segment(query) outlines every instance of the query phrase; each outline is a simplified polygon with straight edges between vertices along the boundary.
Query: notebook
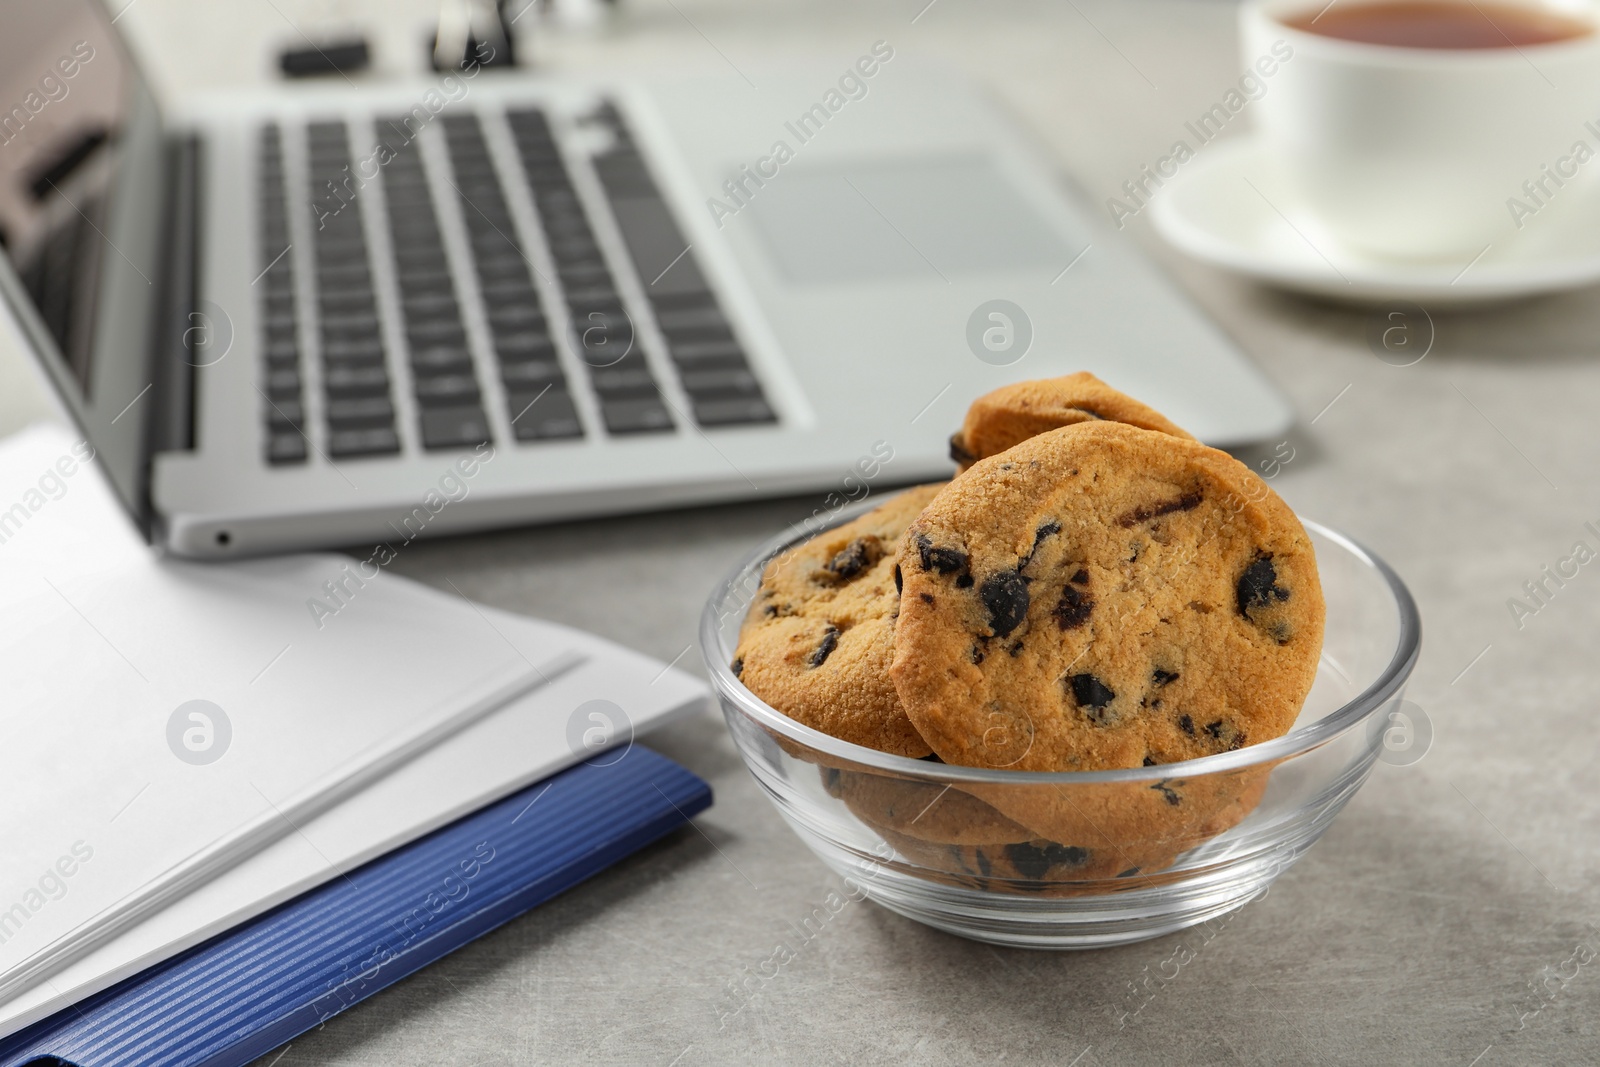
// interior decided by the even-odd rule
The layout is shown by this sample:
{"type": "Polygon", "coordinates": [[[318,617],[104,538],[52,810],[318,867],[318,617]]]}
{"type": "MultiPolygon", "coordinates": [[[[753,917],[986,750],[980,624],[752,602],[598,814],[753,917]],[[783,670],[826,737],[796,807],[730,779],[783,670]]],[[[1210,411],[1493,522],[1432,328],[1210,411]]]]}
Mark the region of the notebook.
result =
{"type": "Polygon", "coordinates": [[[241,1066],[666,834],[712,803],[710,786],[674,763],[641,747],[565,771],[414,842],[54,1016],[0,1043],[0,1067],[14,1067],[51,1056],[80,1067],[230,1067],[241,1066]]]}
{"type": "Polygon", "coordinates": [[[489,609],[386,573],[364,573],[350,557],[321,555],[212,566],[160,560],[141,543],[83,451],[62,431],[44,426],[0,445],[0,662],[7,667],[9,699],[0,709],[0,833],[8,860],[0,870],[0,984],[0,1033],[9,1032],[589,754],[587,745],[620,729],[644,730],[701,705],[705,688],[689,676],[582,632],[489,609]],[[263,834],[254,847],[220,857],[176,905],[140,918],[136,904],[209,849],[252,829],[263,834]],[[358,775],[408,737],[429,743],[329,812],[294,804],[358,775]]]}

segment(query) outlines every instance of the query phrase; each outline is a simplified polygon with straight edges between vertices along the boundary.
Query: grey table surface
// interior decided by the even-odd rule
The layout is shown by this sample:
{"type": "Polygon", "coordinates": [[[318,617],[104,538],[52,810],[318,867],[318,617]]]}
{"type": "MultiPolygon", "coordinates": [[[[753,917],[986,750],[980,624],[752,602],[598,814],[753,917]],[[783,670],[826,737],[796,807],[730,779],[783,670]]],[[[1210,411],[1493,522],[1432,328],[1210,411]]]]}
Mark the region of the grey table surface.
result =
{"type": "MultiPolygon", "coordinates": [[[[1600,677],[1593,648],[1600,621],[1600,578],[1584,570],[1519,628],[1506,603],[1600,519],[1600,306],[1593,291],[1435,316],[1436,342],[1424,361],[1401,369],[1376,359],[1364,339],[1372,314],[1278,295],[1179,259],[1136,218],[1128,229],[1248,351],[1301,413],[1289,438],[1295,457],[1273,483],[1298,510],[1356,535],[1392,562],[1410,584],[1425,614],[1425,650],[1408,694],[1432,721],[1432,750],[1411,767],[1380,766],[1320,843],[1272,889],[1224,925],[1112,950],[1056,954],[998,949],[932,931],[865,902],[851,904],[728,1019],[730,986],[772,953],[840,882],[788,831],[741,764],[718,717],[710,712],[651,736],[649,744],[712,782],[716,806],[671,837],[262,1059],[275,1067],[596,1062],[652,1064],[865,1062],[1115,1064],[1502,1064],[1600,1061],[1600,837],[1600,677]],[[1118,1024],[1135,988],[1144,1010],[1118,1024]]],[[[534,48],[547,69],[693,66],[755,76],[774,59],[812,52],[829,73],[880,37],[903,52],[943,58],[992,85],[1078,183],[1101,202],[1239,77],[1231,4],[1148,0],[987,3],[970,0],[645,0],[604,35],[547,35],[534,48]]],[[[696,621],[705,595],[738,554],[818,505],[790,499],[420,543],[392,569],[502,607],[577,625],[699,672],[696,621]]],[[[253,67],[229,41],[289,42],[339,23],[360,24],[372,4],[302,0],[134,0],[127,22],[175,91],[269,76],[269,52],[253,67]]],[[[424,0],[404,0],[375,25],[380,73],[412,67],[430,11],[424,0]]],[[[0,367],[0,423],[14,426],[36,409],[13,352],[0,367]]]]}

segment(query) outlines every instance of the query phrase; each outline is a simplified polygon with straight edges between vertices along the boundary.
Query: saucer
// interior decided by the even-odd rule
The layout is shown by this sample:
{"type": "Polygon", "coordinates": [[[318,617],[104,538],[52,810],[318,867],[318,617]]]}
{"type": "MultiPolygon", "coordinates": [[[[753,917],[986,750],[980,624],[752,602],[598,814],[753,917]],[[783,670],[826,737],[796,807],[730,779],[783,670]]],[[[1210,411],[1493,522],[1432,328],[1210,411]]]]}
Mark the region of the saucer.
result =
{"type": "Polygon", "coordinates": [[[1579,288],[1600,281],[1600,198],[1591,187],[1575,187],[1549,205],[1520,233],[1507,221],[1506,234],[1475,259],[1462,255],[1458,261],[1413,262],[1382,258],[1344,248],[1301,210],[1257,137],[1245,137],[1207,147],[1161,188],[1150,204],[1153,225],[1170,244],[1193,257],[1271,286],[1362,304],[1400,299],[1438,306],[1510,299],[1579,288]]]}

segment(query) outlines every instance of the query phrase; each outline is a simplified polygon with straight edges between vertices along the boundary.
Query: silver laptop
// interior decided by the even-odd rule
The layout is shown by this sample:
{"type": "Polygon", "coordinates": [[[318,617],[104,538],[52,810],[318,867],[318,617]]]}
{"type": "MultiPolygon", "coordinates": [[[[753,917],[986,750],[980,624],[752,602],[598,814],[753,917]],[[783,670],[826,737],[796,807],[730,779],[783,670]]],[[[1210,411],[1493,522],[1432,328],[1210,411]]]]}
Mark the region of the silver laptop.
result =
{"type": "Polygon", "coordinates": [[[959,80],[875,41],[839,70],[749,71],[752,77],[587,83],[474,68],[411,84],[303,84],[162,106],[140,75],[107,12],[94,0],[0,0],[0,221],[7,250],[0,285],[25,338],[150,539],[181,555],[214,557],[377,541],[766,495],[816,493],[820,505],[951,471],[946,442],[972,397],[1009,381],[1090,369],[1217,445],[1264,439],[1288,428],[1290,408],[1234,347],[1057,180],[996,108],[959,80]]]}

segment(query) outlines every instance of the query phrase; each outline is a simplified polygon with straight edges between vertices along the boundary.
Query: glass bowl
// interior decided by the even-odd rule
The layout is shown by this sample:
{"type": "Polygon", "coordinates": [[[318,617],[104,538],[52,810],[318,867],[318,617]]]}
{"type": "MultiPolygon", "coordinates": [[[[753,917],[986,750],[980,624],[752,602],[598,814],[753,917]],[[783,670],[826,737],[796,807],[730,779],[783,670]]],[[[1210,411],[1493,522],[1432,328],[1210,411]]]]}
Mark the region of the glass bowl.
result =
{"type": "MultiPolygon", "coordinates": [[[[754,777],[801,840],[856,891],[904,916],[956,934],[988,942],[1034,948],[1092,948],[1156,937],[1228,913],[1259,895],[1313,844],[1363,783],[1384,746],[1384,731],[1420,651],[1420,620],[1413,598],[1391,568],[1352,540],[1316,523],[1304,522],[1315,546],[1327,608],[1324,646],[1316,681],[1294,728],[1282,737],[1222,754],[1145,768],[1088,772],[1038,773],[958,766],[891,755],[832,738],[786,717],[749,692],[730,670],[739,631],[768,559],[818,531],[798,528],[768,542],[741,563],[710,597],[702,619],[701,642],[711,678],[736,745],[754,777]]],[[[822,529],[847,522],[879,501],[842,508],[822,529]]]]}

